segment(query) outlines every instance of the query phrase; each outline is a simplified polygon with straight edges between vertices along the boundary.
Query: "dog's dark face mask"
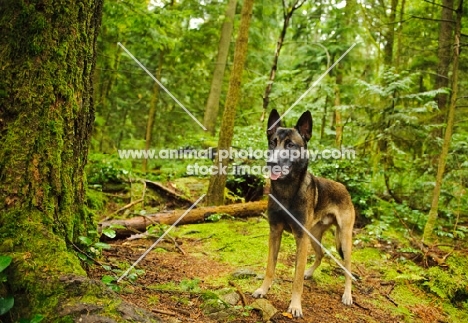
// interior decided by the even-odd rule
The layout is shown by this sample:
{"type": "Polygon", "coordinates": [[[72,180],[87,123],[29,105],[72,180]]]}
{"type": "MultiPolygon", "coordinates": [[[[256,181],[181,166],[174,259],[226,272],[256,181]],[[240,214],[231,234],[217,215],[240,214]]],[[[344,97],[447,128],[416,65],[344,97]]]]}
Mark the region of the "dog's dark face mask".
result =
{"type": "Polygon", "coordinates": [[[294,175],[302,173],[307,169],[308,160],[307,143],[311,138],[313,122],[311,114],[308,110],[302,114],[294,128],[282,128],[279,114],[274,108],[269,116],[268,123],[267,137],[269,142],[267,166],[269,167],[271,180],[282,180],[294,175]]]}

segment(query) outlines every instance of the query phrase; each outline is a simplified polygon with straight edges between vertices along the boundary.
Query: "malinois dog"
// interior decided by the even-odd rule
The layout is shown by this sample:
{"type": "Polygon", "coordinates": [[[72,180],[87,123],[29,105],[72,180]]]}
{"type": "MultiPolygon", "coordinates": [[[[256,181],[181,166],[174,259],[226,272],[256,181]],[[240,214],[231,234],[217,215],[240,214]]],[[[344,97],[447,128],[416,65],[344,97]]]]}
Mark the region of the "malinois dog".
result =
{"type": "Polygon", "coordinates": [[[313,123],[311,114],[308,110],[302,114],[294,128],[283,128],[279,122],[280,116],[276,110],[272,110],[269,117],[267,135],[269,143],[269,157],[267,163],[270,169],[271,193],[267,207],[270,230],[268,259],[266,273],[263,283],[252,295],[256,298],[262,297],[268,292],[273,280],[283,229],[294,234],[297,249],[291,301],[288,310],[295,318],[303,317],[301,302],[304,278],[311,278],[316,268],[320,265],[323,255],[321,246],[315,242],[311,240],[315,255],[315,261],[309,270],[305,271],[307,261],[308,243],[310,237],[302,227],[306,229],[320,242],[325,231],[333,225],[336,226],[335,237],[337,249],[344,262],[344,267],[348,270],[345,274],[345,289],[341,301],[346,305],[352,305],[351,284],[352,286],[351,266],[352,232],[355,219],[355,213],[351,198],[345,186],[340,183],[320,177],[316,177],[307,171],[308,163],[307,144],[311,137],[313,123]],[[298,225],[284,209],[273,199],[271,195],[288,210],[302,226],[298,225]]]}

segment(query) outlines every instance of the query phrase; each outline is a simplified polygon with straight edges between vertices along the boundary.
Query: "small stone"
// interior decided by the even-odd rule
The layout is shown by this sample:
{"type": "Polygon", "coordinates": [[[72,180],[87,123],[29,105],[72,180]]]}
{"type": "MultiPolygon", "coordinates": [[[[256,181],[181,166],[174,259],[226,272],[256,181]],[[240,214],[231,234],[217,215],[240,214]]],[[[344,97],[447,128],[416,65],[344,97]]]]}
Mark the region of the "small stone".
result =
{"type": "Polygon", "coordinates": [[[254,271],[250,269],[246,268],[239,268],[232,273],[232,276],[239,278],[244,278],[253,277],[257,276],[257,273],[254,271]]]}
{"type": "Polygon", "coordinates": [[[233,308],[230,308],[223,310],[213,313],[207,315],[207,317],[217,321],[224,321],[228,319],[230,317],[236,317],[240,314],[233,308]]]}
{"type": "Polygon", "coordinates": [[[232,292],[224,295],[221,295],[220,298],[225,302],[233,306],[237,304],[240,300],[240,297],[238,293],[236,292],[232,292]]]}
{"type": "Polygon", "coordinates": [[[265,323],[267,321],[276,314],[278,310],[267,300],[262,298],[255,300],[250,306],[255,309],[259,310],[262,314],[262,318],[265,323]]]}
{"type": "Polygon", "coordinates": [[[209,314],[218,312],[225,309],[229,306],[220,299],[216,301],[212,301],[204,305],[203,310],[206,314],[209,314]]]}

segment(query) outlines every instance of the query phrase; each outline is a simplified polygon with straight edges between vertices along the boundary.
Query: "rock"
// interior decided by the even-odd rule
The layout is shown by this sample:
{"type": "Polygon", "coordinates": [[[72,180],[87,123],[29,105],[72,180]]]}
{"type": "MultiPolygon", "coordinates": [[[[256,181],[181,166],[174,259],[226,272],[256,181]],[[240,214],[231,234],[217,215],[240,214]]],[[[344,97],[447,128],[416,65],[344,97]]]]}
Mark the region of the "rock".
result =
{"type": "Polygon", "coordinates": [[[257,276],[257,273],[254,271],[250,269],[246,268],[239,268],[232,273],[232,276],[239,278],[244,278],[253,277],[257,276]]]}
{"type": "Polygon", "coordinates": [[[203,309],[203,311],[207,314],[215,313],[223,310],[227,308],[229,306],[220,299],[217,300],[214,300],[204,304],[203,309]]]}
{"type": "Polygon", "coordinates": [[[110,318],[105,317],[91,314],[92,315],[86,314],[84,314],[79,317],[80,318],[75,319],[75,322],[84,323],[117,323],[116,321],[110,318]]]}
{"type": "Polygon", "coordinates": [[[254,301],[250,306],[255,309],[259,310],[262,314],[262,318],[265,322],[275,315],[278,310],[267,300],[262,298],[254,301]]]}
{"type": "Polygon", "coordinates": [[[173,317],[170,317],[165,319],[165,323],[178,323],[183,322],[177,318],[173,317]]]}
{"type": "Polygon", "coordinates": [[[207,315],[208,318],[218,321],[224,321],[228,319],[230,317],[236,317],[240,314],[233,308],[230,308],[223,310],[213,313],[207,315]]]}
{"type": "Polygon", "coordinates": [[[230,292],[230,293],[223,295],[220,296],[221,299],[225,302],[233,306],[237,304],[240,300],[240,297],[238,293],[236,292],[230,292]]]}

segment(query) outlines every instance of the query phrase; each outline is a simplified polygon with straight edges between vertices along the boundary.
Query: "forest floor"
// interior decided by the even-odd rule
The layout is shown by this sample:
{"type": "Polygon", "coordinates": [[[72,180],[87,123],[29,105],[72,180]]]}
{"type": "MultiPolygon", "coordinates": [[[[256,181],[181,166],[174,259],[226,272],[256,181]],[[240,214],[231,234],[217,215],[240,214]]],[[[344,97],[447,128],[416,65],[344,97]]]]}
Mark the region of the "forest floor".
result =
{"type": "MultiPolygon", "coordinates": [[[[468,322],[465,298],[458,304],[452,304],[421,288],[419,283],[424,279],[422,268],[408,260],[408,250],[403,250],[404,242],[389,236],[385,239],[372,239],[360,229],[355,230],[353,257],[353,275],[358,279],[353,284],[353,305],[349,307],[340,303],[344,285],[344,272],[327,256],[312,279],[305,282],[302,306],[304,314],[304,320],[291,319],[286,312],[289,303],[293,275],[295,246],[293,236],[284,234],[276,274],[276,279],[265,301],[257,302],[250,294],[260,285],[266,265],[268,232],[268,224],[264,218],[251,218],[246,220],[223,219],[219,222],[178,226],[140,262],[132,275],[121,284],[109,283],[110,287],[117,288],[123,299],[160,316],[164,322],[272,322],[381,322],[468,322]]],[[[111,272],[99,266],[92,266],[89,270],[90,276],[100,280],[104,275],[113,275],[117,277],[146,251],[155,239],[138,239],[129,241],[124,240],[111,242],[111,249],[103,251],[102,262],[113,268],[111,272]]],[[[324,236],[324,245],[334,252],[332,231],[324,236]]]]}

